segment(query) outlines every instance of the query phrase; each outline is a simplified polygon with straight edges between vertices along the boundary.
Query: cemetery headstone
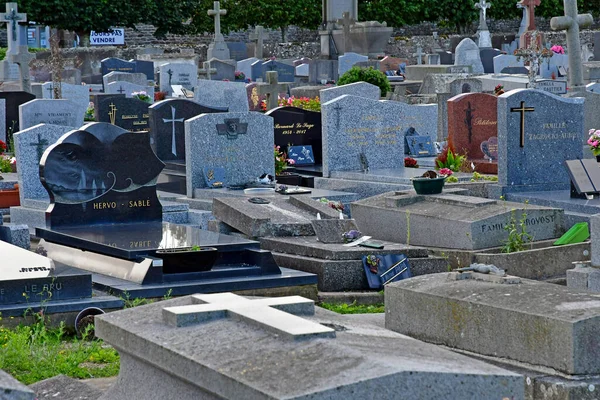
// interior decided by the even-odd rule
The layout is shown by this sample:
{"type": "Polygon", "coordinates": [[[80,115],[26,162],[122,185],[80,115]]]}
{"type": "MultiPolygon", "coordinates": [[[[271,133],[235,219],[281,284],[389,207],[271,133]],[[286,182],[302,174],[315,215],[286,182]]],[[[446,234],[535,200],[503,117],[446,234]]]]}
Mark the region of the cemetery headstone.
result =
{"type": "Polygon", "coordinates": [[[498,97],[498,173],[499,183],[507,191],[517,191],[523,187],[533,190],[550,190],[569,189],[569,179],[563,164],[565,160],[582,158],[582,147],[584,119],[584,99],[578,98],[566,99],[543,91],[523,89],[515,89],[498,97]]]}
{"type": "Polygon", "coordinates": [[[108,74],[103,76],[103,86],[106,87],[109,83],[114,82],[118,82],[122,81],[129,82],[139,85],[143,86],[147,86],[148,82],[145,74],[139,73],[129,73],[119,72],[113,71],[108,74]]]}
{"type": "Polygon", "coordinates": [[[224,108],[228,108],[230,112],[247,112],[249,109],[245,84],[241,82],[236,82],[200,80],[194,92],[194,100],[199,103],[208,107],[224,108]]]}
{"type": "Polygon", "coordinates": [[[262,66],[262,77],[265,82],[267,81],[267,73],[270,71],[274,71],[278,73],[278,82],[294,82],[295,73],[295,69],[293,65],[289,65],[275,60],[269,60],[271,61],[264,62],[262,66]]]}
{"type": "Polygon", "coordinates": [[[141,86],[133,83],[122,81],[109,83],[105,89],[105,94],[122,94],[126,97],[131,98],[133,93],[145,92],[151,99],[153,102],[154,94],[154,86],[141,86]]]}
{"type": "Polygon", "coordinates": [[[0,99],[5,99],[5,119],[7,138],[15,132],[20,131],[19,116],[19,106],[30,101],[35,99],[34,95],[30,93],[20,91],[22,92],[0,92],[0,99]]]}
{"type": "Polygon", "coordinates": [[[310,58],[306,57],[302,57],[299,59],[297,59],[293,61],[293,65],[297,67],[298,66],[304,64],[310,64],[313,60],[310,58]]]}
{"type": "Polygon", "coordinates": [[[510,67],[524,67],[524,63],[522,59],[517,61],[517,57],[513,55],[498,55],[493,58],[493,73],[497,74],[501,73],[505,68],[510,67]]]}
{"type": "Polygon", "coordinates": [[[4,99],[0,99],[0,140],[6,143],[7,143],[7,139],[6,134],[7,134],[6,125],[6,100],[4,99]]]}
{"type": "Polygon", "coordinates": [[[76,128],[72,127],[46,124],[41,124],[18,132],[14,134],[15,152],[15,156],[17,160],[17,169],[19,184],[19,192],[21,205],[25,205],[26,199],[43,200],[49,200],[48,193],[41,184],[39,172],[39,164],[45,150],[66,133],[76,128]]]}
{"type": "Polygon", "coordinates": [[[368,56],[363,55],[351,52],[348,52],[343,55],[338,57],[338,75],[341,76],[351,68],[356,63],[364,61],[368,61],[368,56]]]}
{"type": "Polygon", "coordinates": [[[40,163],[40,174],[43,185],[48,192],[53,203],[47,214],[47,222],[50,228],[120,222],[162,222],[162,207],[156,195],[156,180],[164,165],[151,150],[148,134],[130,132],[117,126],[104,123],[91,123],[63,137],[59,141],[47,148],[40,163]]]}
{"type": "Polygon", "coordinates": [[[149,128],[149,113],[148,108],[150,104],[135,98],[129,98],[118,96],[110,96],[112,97],[102,98],[98,101],[98,104],[94,111],[96,121],[101,122],[109,123],[117,126],[132,132],[147,132],[149,128]]]}
{"type": "Polygon", "coordinates": [[[103,76],[108,74],[113,71],[120,72],[128,73],[132,73],[139,72],[136,69],[136,64],[135,62],[123,60],[118,58],[111,57],[101,60],[101,73],[103,76]]]}
{"type": "Polygon", "coordinates": [[[494,73],[494,58],[497,56],[502,55],[502,52],[499,50],[491,48],[484,48],[480,50],[480,56],[484,71],[484,73],[494,73]]]}
{"type": "Polygon", "coordinates": [[[216,59],[210,59],[209,62],[210,67],[215,69],[215,74],[209,79],[220,80],[227,80],[231,81],[235,80],[235,67],[233,64],[216,59]]]}
{"type": "MultiPolygon", "coordinates": [[[[89,88],[87,86],[70,84],[62,82],[61,85],[61,99],[70,100],[78,106],[80,110],[79,112],[83,121],[83,119],[89,104],[90,96],[89,88]]],[[[43,84],[42,85],[42,99],[53,99],[55,95],[52,82],[48,82],[43,84]]]]}
{"type": "Polygon", "coordinates": [[[83,125],[83,116],[81,113],[81,107],[72,101],[68,100],[58,100],[36,99],[19,106],[19,111],[20,129],[26,129],[41,123],[74,127],[83,125]]]}
{"type": "Polygon", "coordinates": [[[262,111],[262,102],[266,100],[266,95],[258,95],[258,85],[255,81],[251,83],[246,85],[246,89],[248,102],[249,106],[249,111],[262,111]]]}
{"type": "Polygon", "coordinates": [[[135,63],[135,67],[134,72],[138,73],[142,73],[146,75],[148,81],[155,81],[154,70],[154,62],[152,61],[140,60],[132,59],[129,61],[135,63]]]}
{"type": "Polygon", "coordinates": [[[226,113],[204,114],[185,121],[187,196],[193,197],[194,189],[206,187],[202,172],[204,168],[224,168],[226,177],[224,186],[243,185],[254,181],[263,174],[275,175],[273,152],[274,137],[273,132],[273,119],[260,113],[248,112],[244,113],[226,113]]]}
{"type": "Polygon", "coordinates": [[[526,67],[522,66],[523,67],[504,67],[501,71],[501,73],[506,74],[513,75],[528,75],[529,71],[526,67]]]}
{"type": "Polygon", "coordinates": [[[544,59],[541,62],[539,72],[542,78],[551,79],[555,79],[563,75],[560,72],[559,68],[564,68],[568,70],[569,66],[569,60],[568,55],[560,54],[554,54],[552,57],[544,59]]]}
{"type": "Polygon", "coordinates": [[[168,99],[155,103],[148,108],[149,116],[149,126],[151,137],[151,144],[153,149],[159,158],[164,161],[171,160],[185,160],[185,136],[184,121],[204,113],[219,112],[228,112],[227,108],[213,108],[201,105],[193,101],[182,99],[168,99]]]}
{"type": "Polygon", "coordinates": [[[251,65],[259,60],[258,58],[252,57],[253,58],[248,58],[241,60],[237,62],[237,70],[241,72],[245,75],[246,78],[251,79],[252,77],[251,65]]]}
{"type": "Polygon", "coordinates": [[[226,42],[227,47],[230,53],[230,58],[236,61],[242,60],[248,58],[248,49],[246,43],[242,42],[226,42]]]}
{"type": "Polygon", "coordinates": [[[324,82],[326,83],[329,81],[337,81],[339,77],[338,70],[339,63],[338,60],[326,60],[316,59],[310,64],[309,73],[309,83],[313,84],[317,83],[320,84],[324,82]]]}
{"type": "Polygon", "coordinates": [[[295,75],[298,76],[308,77],[309,75],[310,68],[310,64],[306,63],[307,64],[301,64],[295,67],[295,75]]]}
{"type": "Polygon", "coordinates": [[[207,11],[208,15],[214,17],[215,34],[213,42],[210,43],[207,52],[207,58],[209,59],[216,58],[222,60],[226,60],[230,59],[230,53],[221,31],[220,21],[220,17],[226,15],[227,10],[223,9],[220,9],[220,1],[213,1],[214,8],[207,11]]]}
{"type": "Polygon", "coordinates": [[[320,164],[322,160],[322,142],[321,113],[302,109],[294,107],[278,107],[266,113],[266,115],[273,117],[274,125],[274,143],[284,150],[291,146],[311,145],[313,150],[313,163],[320,164]]]}
{"type": "Polygon", "coordinates": [[[320,99],[322,104],[332,100],[343,95],[349,95],[367,98],[374,100],[379,100],[381,96],[381,91],[378,86],[365,82],[357,82],[340,86],[335,86],[320,90],[320,99]]]}
{"type": "Polygon", "coordinates": [[[251,79],[254,81],[261,80],[263,79],[263,65],[264,61],[260,59],[250,64],[251,79]]]}
{"type": "Polygon", "coordinates": [[[491,3],[484,0],[479,0],[474,6],[480,10],[480,20],[477,32],[478,38],[478,46],[483,49],[492,47],[491,39],[490,35],[486,21],[486,17],[487,9],[491,8],[491,3]]]}
{"type": "Polygon", "coordinates": [[[197,65],[185,63],[165,63],[160,68],[160,90],[164,92],[171,93],[171,85],[180,85],[189,90],[193,91],[198,84],[198,70],[197,65]]]}
{"type": "Polygon", "coordinates": [[[454,65],[459,66],[466,65],[471,66],[472,72],[475,74],[480,74],[484,73],[483,65],[481,61],[479,48],[475,42],[468,38],[464,38],[459,44],[456,49],[455,56],[455,61],[454,65]]]}

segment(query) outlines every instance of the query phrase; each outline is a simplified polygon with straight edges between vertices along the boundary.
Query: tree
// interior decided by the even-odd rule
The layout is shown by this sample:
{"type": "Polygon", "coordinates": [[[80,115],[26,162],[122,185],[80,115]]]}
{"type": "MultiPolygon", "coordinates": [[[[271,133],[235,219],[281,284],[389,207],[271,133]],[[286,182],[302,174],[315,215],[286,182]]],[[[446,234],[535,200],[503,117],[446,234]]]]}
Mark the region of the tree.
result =
{"type": "Polygon", "coordinates": [[[448,0],[437,0],[436,2],[428,3],[430,10],[428,20],[433,21],[440,21],[440,25],[445,25],[454,27],[458,33],[466,33],[467,29],[478,17],[479,13],[471,0],[464,1],[448,0]]]}
{"type": "Polygon", "coordinates": [[[427,15],[424,0],[359,0],[358,5],[358,9],[359,19],[363,21],[371,21],[386,22],[388,26],[394,27],[398,27],[409,24],[416,24],[426,19],[427,15]]]}

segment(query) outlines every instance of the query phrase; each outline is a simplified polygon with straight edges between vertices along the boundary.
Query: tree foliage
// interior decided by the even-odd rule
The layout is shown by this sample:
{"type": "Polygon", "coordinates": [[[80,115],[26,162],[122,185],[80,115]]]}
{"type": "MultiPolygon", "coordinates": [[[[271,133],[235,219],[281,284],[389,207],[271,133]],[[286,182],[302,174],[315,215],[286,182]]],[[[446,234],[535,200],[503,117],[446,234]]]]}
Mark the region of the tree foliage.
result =
{"type": "Polygon", "coordinates": [[[409,24],[415,24],[420,22],[426,18],[428,10],[424,0],[359,0],[358,5],[358,13],[360,21],[370,21],[387,22],[387,26],[397,27],[409,24]]]}

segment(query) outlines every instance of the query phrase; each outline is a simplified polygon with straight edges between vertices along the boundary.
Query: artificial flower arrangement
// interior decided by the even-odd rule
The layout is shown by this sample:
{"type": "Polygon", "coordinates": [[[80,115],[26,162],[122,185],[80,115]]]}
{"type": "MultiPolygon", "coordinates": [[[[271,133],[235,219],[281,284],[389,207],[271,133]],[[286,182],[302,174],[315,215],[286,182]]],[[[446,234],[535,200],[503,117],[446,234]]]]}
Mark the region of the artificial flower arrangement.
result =
{"type": "Polygon", "coordinates": [[[286,152],[280,150],[280,146],[274,146],[275,167],[275,171],[276,175],[282,175],[285,170],[290,165],[295,165],[295,160],[287,158],[286,152]]]}
{"type": "Polygon", "coordinates": [[[416,159],[409,157],[405,157],[404,162],[404,166],[407,168],[419,168],[418,162],[416,159]]]}
{"type": "Polygon", "coordinates": [[[246,78],[245,74],[241,71],[235,71],[234,76],[236,81],[244,81],[246,78]]]}
{"type": "Polygon", "coordinates": [[[600,154],[600,130],[591,129],[589,132],[589,137],[587,141],[587,143],[590,147],[590,149],[594,155],[595,156],[599,156],[600,154]]]}
{"type": "Polygon", "coordinates": [[[148,103],[152,103],[152,101],[150,97],[148,95],[146,91],[141,91],[137,92],[133,92],[132,94],[132,98],[136,98],[143,101],[148,103]]]}
{"type": "Polygon", "coordinates": [[[565,54],[564,48],[562,46],[558,45],[555,45],[551,47],[550,50],[556,54],[565,54]]]}

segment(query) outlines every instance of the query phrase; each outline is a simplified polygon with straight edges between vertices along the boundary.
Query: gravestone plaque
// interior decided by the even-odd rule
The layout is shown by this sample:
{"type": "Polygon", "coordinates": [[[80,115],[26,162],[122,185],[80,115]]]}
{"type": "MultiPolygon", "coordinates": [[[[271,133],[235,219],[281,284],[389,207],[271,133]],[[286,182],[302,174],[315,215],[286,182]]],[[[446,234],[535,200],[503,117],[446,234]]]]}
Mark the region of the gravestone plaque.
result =
{"type": "Polygon", "coordinates": [[[258,94],[257,83],[253,82],[246,85],[247,96],[249,107],[249,111],[262,111],[262,102],[267,100],[265,94],[262,95],[258,94]]]}
{"type": "Polygon", "coordinates": [[[363,55],[351,52],[347,52],[338,58],[338,75],[341,76],[351,68],[355,63],[363,61],[368,61],[368,56],[363,55]]]}
{"type": "Polygon", "coordinates": [[[36,99],[19,106],[19,115],[21,123],[21,129],[26,129],[41,123],[74,127],[83,125],[83,116],[80,111],[81,107],[69,100],[58,100],[36,99]]]}
{"type": "Polygon", "coordinates": [[[102,98],[94,111],[96,121],[109,123],[115,125],[132,132],[139,132],[148,131],[149,127],[149,113],[148,108],[150,104],[135,98],[115,97],[109,97],[107,98],[102,98]]]}
{"type": "Polygon", "coordinates": [[[309,111],[294,107],[278,107],[265,114],[273,117],[275,144],[279,146],[284,150],[291,146],[295,146],[308,145],[312,146],[314,157],[313,163],[320,164],[322,160],[322,141],[321,118],[321,113],[312,111],[309,111]]]}
{"type": "Polygon", "coordinates": [[[409,127],[405,132],[405,153],[413,157],[426,157],[435,156],[436,154],[431,138],[429,136],[425,136],[419,135],[417,131],[413,127],[409,127]]]}
{"type": "Polygon", "coordinates": [[[101,61],[101,74],[106,75],[114,71],[119,72],[132,73],[136,72],[136,63],[116,58],[110,57],[112,58],[106,58],[101,61]]]}
{"type": "Polygon", "coordinates": [[[5,115],[7,138],[13,135],[11,134],[20,130],[19,121],[19,106],[37,98],[34,95],[27,92],[19,91],[17,92],[0,92],[0,99],[5,99],[6,110],[5,115]]]}
{"type": "Polygon", "coordinates": [[[488,139],[497,137],[497,97],[493,95],[481,93],[467,93],[454,96],[447,102],[448,110],[448,137],[452,142],[456,151],[461,154],[467,155],[468,159],[477,160],[486,158],[482,148],[481,144],[488,141],[488,139]]]}
{"type": "Polygon", "coordinates": [[[50,228],[124,222],[162,222],[162,207],[156,195],[156,180],[164,165],[156,156],[150,147],[148,134],[129,132],[117,126],[104,123],[91,123],[65,136],[46,150],[40,163],[40,176],[43,185],[49,193],[51,204],[47,212],[47,224],[50,228]]]}
{"type": "Polygon", "coordinates": [[[263,174],[275,175],[273,152],[273,118],[254,112],[244,113],[224,113],[204,114],[185,121],[187,196],[193,197],[194,189],[206,187],[203,177],[203,168],[224,168],[226,172],[225,185],[243,185],[254,181],[263,174]]]}
{"type": "Polygon", "coordinates": [[[507,191],[522,190],[550,190],[569,189],[569,177],[563,165],[566,160],[582,158],[582,147],[584,120],[584,99],[578,98],[566,99],[543,91],[524,89],[515,89],[498,97],[498,173],[499,183],[507,191]]]}
{"type": "Polygon", "coordinates": [[[479,48],[475,42],[468,38],[464,38],[457,47],[455,53],[455,66],[471,66],[472,73],[476,74],[480,74],[484,73],[484,68],[480,56],[480,52],[479,48]]]}
{"type": "Polygon", "coordinates": [[[365,82],[357,82],[340,86],[335,86],[320,90],[320,99],[322,104],[332,100],[343,95],[349,95],[366,98],[374,100],[379,100],[381,96],[381,91],[378,86],[365,82]]]}
{"type": "Polygon", "coordinates": [[[227,112],[227,108],[213,108],[204,106],[190,100],[180,99],[168,99],[156,103],[148,108],[149,116],[149,123],[152,148],[160,159],[164,161],[169,160],[185,160],[185,136],[184,121],[203,113],[227,112]]]}
{"type": "Polygon", "coordinates": [[[565,94],[567,93],[567,81],[563,81],[548,79],[542,79],[536,81],[537,85],[537,89],[541,90],[558,95],[565,94]]]}
{"type": "Polygon", "coordinates": [[[272,71],[278,72],[278,82],[294,82],[295,72],[295,66],[287,64],[274,60],[270,60],[262,64],[262,72],[261,76],[265,82],[267,81],[266,77],[267,72],[272,71]]]}
{"type": "Polygon", "coordinates": [[[234,82],[205,80],[200,80],[194,92],[194,99],[195,101],[208,107],[228,108],[230,112],[245,112],[249,111],[249,106],[247,98],[246,85],[242,82],[234,82]]]}
{"type": "Polygon", "coordinates": [[[165,63],[160,68],[160,91],[171,93],[171,85],[180,85],[189,90],[193,91],[198,83],[198,70],[197,65],[185,63],[165,63]]]}
{"type": "Polygon", "coordinates": [[[294,160],[296,166],[311,165],[315,165],[315,157],[313,149],[311,145],[304,145],[302,146],[288,146],[287,153],[288,158],[294,160]]]}
{"type": "Polygon", "coordinates": [[[17,160],[17,168],[19,184],[19,192],[21,204],[24,204],[25,199],[48,200],[48,193],[43,187],[40,181],[39,168],[39,164],[45,150],[66,133],[77,128],[64,126],[42,124],[18,132],[14,134],[15,152],[15,156],[17,160]]]}
{"type": "Polygon", "coordinates": [[[497,161],[498,157],[498,141],[497,137],[492,137],[487,140],[481,143],[480,148],[484,155],[484,158],[491,161],[497,161]]]}

